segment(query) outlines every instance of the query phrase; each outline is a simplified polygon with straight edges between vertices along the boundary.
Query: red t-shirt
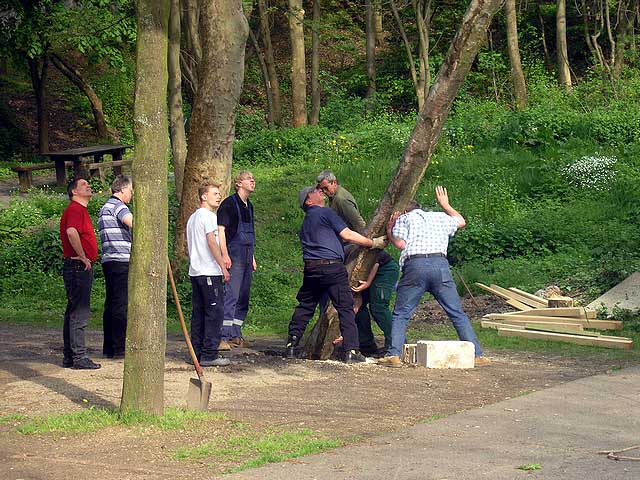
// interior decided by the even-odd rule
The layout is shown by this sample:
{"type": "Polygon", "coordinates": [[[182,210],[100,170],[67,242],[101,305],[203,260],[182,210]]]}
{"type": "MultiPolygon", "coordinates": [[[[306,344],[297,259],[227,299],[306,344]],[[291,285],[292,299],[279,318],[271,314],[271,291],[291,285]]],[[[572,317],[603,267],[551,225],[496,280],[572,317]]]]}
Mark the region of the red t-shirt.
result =
{"type": "Polygon", "coordinates": [[[60,223],[60,234],[63,250],[63,256],[67,258],[79,256],[73,248],[66,232],[67,228],[73,227],[78,231],[80,238],[82,247],[87,258],[92,262],[97,261],[98,251],[97,239],[95,234],[90,216],[86,207],[75,201],[71,201],[63,213],[60,223]]]}

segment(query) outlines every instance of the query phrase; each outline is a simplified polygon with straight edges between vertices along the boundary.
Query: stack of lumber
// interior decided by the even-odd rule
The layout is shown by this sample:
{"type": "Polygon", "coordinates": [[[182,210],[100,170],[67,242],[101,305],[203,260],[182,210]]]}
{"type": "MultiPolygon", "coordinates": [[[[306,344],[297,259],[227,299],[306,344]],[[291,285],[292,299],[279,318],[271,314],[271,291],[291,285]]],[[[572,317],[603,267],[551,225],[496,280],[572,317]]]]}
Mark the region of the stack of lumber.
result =
{"type": "Polygon", "coordinates": [[[500,336],[507,336],[563,342],[612,348],[633,349],[632,338],[604,335],[597,330],[622,330],[622,322],[614,320],[597,320],[595,311],[586,309],[582,307],[574,307],[571,299],[567,297],[559,297],[546,299],[515,288],[504,288],[493,284],[489,286],[476,282],[477,286],[504,300],[508,304],[519,311],[508,313],[494,313],[485,315],[481,323],[481,327],[497,329],[500,336]]]}

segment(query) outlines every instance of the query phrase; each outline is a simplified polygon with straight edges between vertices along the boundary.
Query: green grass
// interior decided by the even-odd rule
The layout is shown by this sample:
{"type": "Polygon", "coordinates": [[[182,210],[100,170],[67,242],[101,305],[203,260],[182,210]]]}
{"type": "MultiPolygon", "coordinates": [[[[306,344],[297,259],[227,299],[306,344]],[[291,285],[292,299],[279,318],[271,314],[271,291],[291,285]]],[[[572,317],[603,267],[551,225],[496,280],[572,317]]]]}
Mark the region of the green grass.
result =
{"type": "Polygon", "coordinates": [[[269,463],[280,462],[288,459],[320,452],[326,450],[339,447],[344,444],[344,440],[330,439],[318,436],[310,430],[303,430],[299,431],[268,431],[261,434],[254,432],[249,432],[208,441],[196,447],[184,447],[176,450],[171,457],[176,460],[205,462],[213,466],[240,462],[237,466],[226,469],[225,473],[237,472],[269,463]]]}
{"type": "Polygon", "coordinates": [[[122,413],[118,410],[112,409],[97,408],[93,406],[80,411],[66,414],[55,414],[27,419],[17,428],[18,432],[27,435],[50,433],[63,433],[67,434],[93,432],[103,428],[118,426],[126,427],[143,426],[152,426],[164,431],[184,429],[206,421],[217,421],[225,419],[224,414],[192,411],[174,408],[167,408],[163,416],[156,416],[139,413],[122,413]]]}
{"type": "Polygon", "coordinates": [[[28,418],[26,415],[20,414],[9,414],[7,415],[0,415],[0,425],[5,424],[17,422],[21,422],[28,418]]]}

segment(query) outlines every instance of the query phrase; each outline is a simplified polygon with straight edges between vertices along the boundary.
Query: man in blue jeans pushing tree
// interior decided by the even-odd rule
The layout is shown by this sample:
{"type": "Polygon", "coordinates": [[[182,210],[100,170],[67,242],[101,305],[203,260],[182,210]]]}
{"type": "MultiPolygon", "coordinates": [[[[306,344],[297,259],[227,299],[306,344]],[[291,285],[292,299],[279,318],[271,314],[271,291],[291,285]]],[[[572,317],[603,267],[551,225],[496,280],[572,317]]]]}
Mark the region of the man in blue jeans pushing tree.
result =
{"type": "Polygon", "coordinates": [[[404,213],[394,211],[387,225],[387,235],[390,243],[402,251],[399,262],[403,275],[398,285],[396,301],[392,318],[392,344],[386,357],[379,360],[380,364],[390,367],[401,367],[400,355],[406,338],[407,324],[425,292],[429,291],[443,308],[452,322],[461,341],[471,341],[475,345],[476,366],[490,364],[489,360],[483,357],[480,345],[469,319],[463,310],[446,256],[449,238],[466,225],[465,218],[450,205],[446,188],[439,185],[436,189],[436,199],[445,212],[428,212],[421,210],[418,202],[412,201],[404,213]]]}

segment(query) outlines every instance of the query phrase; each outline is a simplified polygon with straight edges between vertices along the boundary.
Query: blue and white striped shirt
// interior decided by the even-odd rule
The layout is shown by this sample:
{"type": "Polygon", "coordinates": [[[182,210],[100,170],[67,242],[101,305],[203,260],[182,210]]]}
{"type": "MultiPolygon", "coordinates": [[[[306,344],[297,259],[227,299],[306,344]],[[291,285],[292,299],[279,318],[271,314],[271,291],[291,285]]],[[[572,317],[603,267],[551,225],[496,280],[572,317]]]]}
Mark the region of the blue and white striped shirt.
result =
{"type": "Polygon", "coordinates": [[[98,224],[99,234],[102,246],[102,263],[115,261],[116,262],[129,262],[132,241],[131,230],[123,221],[126,216],[132,214],[126,204],[116,197],[112,195],[103,206],[99,213],[98,224]]]}

